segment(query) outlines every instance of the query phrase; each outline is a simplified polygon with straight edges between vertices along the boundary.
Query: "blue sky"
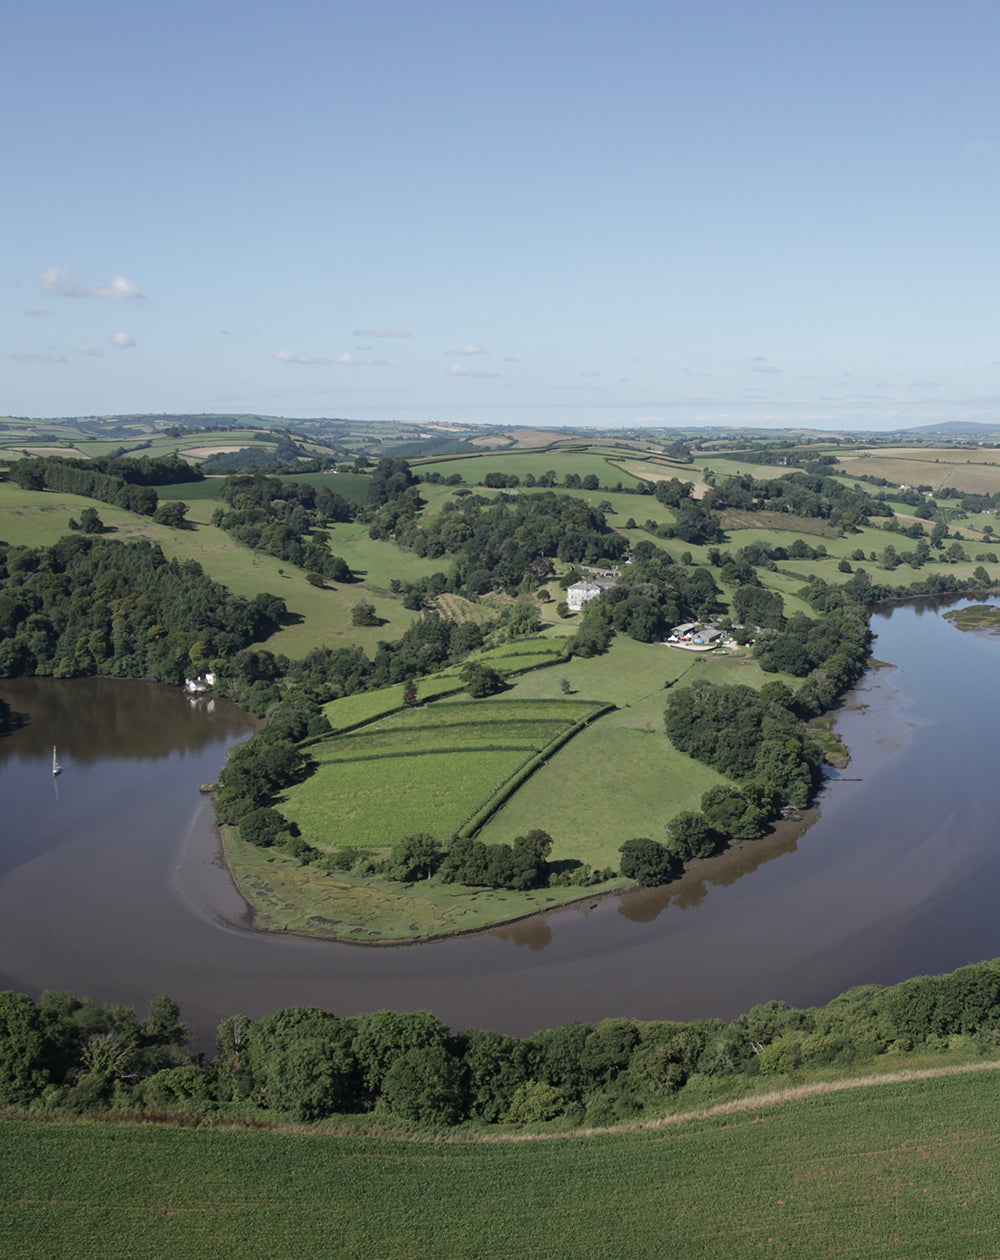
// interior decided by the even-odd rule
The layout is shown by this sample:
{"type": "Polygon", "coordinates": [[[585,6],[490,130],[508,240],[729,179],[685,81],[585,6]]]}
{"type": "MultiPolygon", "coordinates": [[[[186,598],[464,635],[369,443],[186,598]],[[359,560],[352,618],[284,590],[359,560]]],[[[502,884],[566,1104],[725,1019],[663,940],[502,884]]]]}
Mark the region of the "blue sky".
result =
{"type": "Polygon", "coordinates": [[[723,424],[871,428],[1000,417],[998,48],[1000,9],[992,0],[713,0],[459,4],[453,0],[175,3],[39,0],[6,13],[2,94],[6,130],[0,304],[0,413],[35,416],[219,411],[404,420],[603,426],[723,424]]]}

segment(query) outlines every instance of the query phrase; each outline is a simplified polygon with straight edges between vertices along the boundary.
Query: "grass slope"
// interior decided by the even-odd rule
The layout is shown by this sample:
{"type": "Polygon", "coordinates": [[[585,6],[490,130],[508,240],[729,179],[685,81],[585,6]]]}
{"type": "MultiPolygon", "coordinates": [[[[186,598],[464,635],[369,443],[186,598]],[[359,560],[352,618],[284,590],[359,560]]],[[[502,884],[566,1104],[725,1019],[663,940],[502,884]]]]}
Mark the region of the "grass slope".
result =
{"type": "Polygon", "coordinates": [[[301,1132],[212,1131],[89,1123],[63,1124],[10,1120],[0,1123],[0,1218],[8,1256],[116,1260],[141,1256],[202,1260],[288,1256],[430,1260],[473,1257],[600,1258],[616,1255],[661,1260],[708,1260],[759,1255],[808,1260],[848,1257],[956,1260],[997,1255],[1000,1164],[994,1116],[996,1078],[992,1070],[873,1084],[776,1103],[765,1098],[656,1129],[510,1142],[433,1142],[301,1132]]]}

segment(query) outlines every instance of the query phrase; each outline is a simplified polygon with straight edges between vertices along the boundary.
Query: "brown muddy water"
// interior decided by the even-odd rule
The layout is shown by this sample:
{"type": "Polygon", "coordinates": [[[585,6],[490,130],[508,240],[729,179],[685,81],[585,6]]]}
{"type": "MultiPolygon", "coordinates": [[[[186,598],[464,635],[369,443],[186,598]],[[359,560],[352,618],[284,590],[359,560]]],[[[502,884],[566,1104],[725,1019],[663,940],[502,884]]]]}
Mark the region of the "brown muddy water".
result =
{"type": "Polygon", "coordinates": [[[893,666],[872,671],[838,714],[836,726],[852,753],[851,765],[828,781],[815,811],[771,836],[704,863],[670,887],[594,901],[474,937],[406,948],[376,949],[255,933],[216,853],[210,810],[197,788],[217,775],[229,745],[250,730],[246,717],[225,702],[190,701],[178,691],[154,684],[94,679],[0,681],[0,695],[32,718],[28,727],[0,740],[0,986],[30,993],[59,988],[140,1007],[162,992],[174,997],[204,1046],[219,1020],[238,1011],[255,1018],[286,1005],[319,1005],[343,1014],[382,1008],[430,1009],[454,1027],[488,1027],[519,1034],[576,1019],[729,1017],[774,997],[799,1006],[824,1002],[850,986],[939,971],[1000,954],[1000,785],[997,732],[1000,637],[956,631],[928,602],[892,608],[874,618],[877,657],[893,666]],[[51,778],[52,743],[58,744],[63,774],[51,778]]]}

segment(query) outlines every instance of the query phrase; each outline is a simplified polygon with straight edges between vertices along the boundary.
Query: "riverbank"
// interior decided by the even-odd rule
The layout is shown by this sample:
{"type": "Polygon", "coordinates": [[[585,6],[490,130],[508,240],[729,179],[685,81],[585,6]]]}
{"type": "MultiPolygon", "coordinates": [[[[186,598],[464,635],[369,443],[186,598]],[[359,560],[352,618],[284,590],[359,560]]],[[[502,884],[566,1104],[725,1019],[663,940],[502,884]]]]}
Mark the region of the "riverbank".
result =
{"type": "Polygon", "coordinates": [[[339,872],[321,872],[280,851],[253,847],[240,839],[234,827],[222,827],[219,842],[235,888],[252,909],[252,926],[259,931],[298,935],[357,945],[400,946],[426,943],[482,933],[550,913],[625,893],[631,885],[620,877],[585,889],[577,887],[543,888],[522,892],[471,887],[429,879],[403,883],[373,876],[362,878],[339,872]]]}
{"type": "Polygon", "coordinates": [[[733,841],[712,857],[687,862],[683,874],[667,884],[646,888],[619,878],[587,888],[541,888],[522,893],[444,884],[432,879],[405,884],[375,877],[361,879],[338,873],[320,874],[280,851],[260,849],[241,841],[234,827],[216,828],[219,861],[226,869],[239,902],[229,899],[215,903],[215,913],[232,927],[269,934],[292,935],[346,944],[387,948],[426,944],[486,933],[515,934],[519,943],[543,947],[552,936],[545,920],[559,912],[598,908],[601,903],[617,899],[622,916],[638,923],[655,916],[672,903],[685,908],[701,903],[710,885],[727,885],[778,857],[794,851],[805,832],[821,818],[818,801],[771,824],[763,837],[752,841],[733,841]]]}

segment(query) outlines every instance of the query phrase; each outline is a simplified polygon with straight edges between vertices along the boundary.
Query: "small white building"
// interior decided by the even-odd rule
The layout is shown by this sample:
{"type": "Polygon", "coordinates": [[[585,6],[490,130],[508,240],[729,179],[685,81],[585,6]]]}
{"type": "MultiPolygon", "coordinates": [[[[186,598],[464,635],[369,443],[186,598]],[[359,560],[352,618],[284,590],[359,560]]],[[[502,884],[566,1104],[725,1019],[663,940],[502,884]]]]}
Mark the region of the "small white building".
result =
{"type": "Polygon", "coordinates": [[[592,600],[607,590],[617,585],[617,577],[603,577],[601,578],[587,578],[572,584],[567,589],[567,604],[570,611],[579,611],[583,608],[592,600]]]}
{"type": "Polygon", "coordinates": [[[199,694],[209,691],[214,687],[216,679],[215,674],[211,672],[208,672],[203,675],[195,679],[185,678],[185,690],[190,693],[199,694]]]}

